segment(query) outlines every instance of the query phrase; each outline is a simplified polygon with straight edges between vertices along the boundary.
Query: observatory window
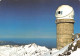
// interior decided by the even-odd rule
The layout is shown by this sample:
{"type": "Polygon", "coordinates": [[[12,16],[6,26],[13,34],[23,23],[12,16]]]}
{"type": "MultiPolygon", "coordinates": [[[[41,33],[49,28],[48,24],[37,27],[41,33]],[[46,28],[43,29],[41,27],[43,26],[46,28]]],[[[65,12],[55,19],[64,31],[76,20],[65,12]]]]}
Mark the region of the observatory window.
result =
{"type": "Polygon", "coordinates": [[[62,11],[58,11],[58,14],[62,14],[62,11]]]}

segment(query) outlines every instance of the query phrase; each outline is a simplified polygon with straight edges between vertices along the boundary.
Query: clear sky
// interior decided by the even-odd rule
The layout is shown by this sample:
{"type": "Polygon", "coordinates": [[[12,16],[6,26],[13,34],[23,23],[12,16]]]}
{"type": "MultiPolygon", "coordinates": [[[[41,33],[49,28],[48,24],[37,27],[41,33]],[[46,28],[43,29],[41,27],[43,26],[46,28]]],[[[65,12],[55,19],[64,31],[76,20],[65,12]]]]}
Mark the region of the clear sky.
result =
{"type": "Polygon", "coordinates": [[[56,27],[55,20],[56,20],[55,16],[55,12],[58,7],[59,6],[65,4],[69,5],[73,7],[75,12],[75,19],[74,17],[75,21],[74,28],[74,33],[80,33],[80,0],[0,0],[0,38],[56,38],[56,27]]]}

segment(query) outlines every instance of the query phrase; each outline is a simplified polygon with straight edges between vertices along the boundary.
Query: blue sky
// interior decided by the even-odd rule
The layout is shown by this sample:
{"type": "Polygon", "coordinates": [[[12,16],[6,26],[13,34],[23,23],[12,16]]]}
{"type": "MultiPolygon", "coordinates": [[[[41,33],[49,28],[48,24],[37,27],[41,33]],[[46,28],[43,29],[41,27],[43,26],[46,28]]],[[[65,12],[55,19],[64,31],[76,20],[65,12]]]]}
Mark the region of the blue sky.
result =
{"type": "Polygon", "coordinates": [[[0,38],[56,38],[56,27],[55,20],[56,20],[55,16],[55,12],[58,7],[59,6],[65,4],[69,5],[73,7],[75,12],[75,19],[74,17],[75,21],[74,28],[74,33],[80,33],[80,1],[78,0],[2,0],[0,3],[0,38]]]}

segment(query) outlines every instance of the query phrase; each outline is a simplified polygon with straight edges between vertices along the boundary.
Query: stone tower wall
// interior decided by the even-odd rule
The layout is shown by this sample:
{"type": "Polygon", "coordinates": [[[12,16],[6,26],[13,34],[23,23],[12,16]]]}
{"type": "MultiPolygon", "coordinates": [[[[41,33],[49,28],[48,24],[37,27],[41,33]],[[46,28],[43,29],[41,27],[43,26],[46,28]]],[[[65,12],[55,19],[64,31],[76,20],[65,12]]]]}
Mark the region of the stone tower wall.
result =
{"type": "Polygon", "coordinates": [[[72,19],[58,19],[56,20],[57,28],[57,49],[61,49],[62,48],[68,44],[71,43],[72,39],[72,33],[74,33],[74,20],[72,19]]]}

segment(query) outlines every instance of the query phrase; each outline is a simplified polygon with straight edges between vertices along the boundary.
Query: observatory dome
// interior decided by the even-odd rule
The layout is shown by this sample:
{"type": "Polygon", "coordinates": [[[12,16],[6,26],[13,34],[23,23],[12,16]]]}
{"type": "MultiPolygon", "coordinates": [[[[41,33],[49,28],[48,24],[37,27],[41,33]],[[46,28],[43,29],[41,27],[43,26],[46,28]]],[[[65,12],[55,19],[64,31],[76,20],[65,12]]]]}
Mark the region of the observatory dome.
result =
{"type": "Polygon", "coordinates": [[[74,19],[74,11],[72,7],[68,5],[61,5],[61,7],[60,5],[56,11],[55,15],[57,19],[74,19]]]}

